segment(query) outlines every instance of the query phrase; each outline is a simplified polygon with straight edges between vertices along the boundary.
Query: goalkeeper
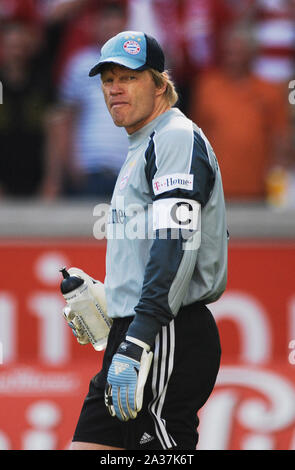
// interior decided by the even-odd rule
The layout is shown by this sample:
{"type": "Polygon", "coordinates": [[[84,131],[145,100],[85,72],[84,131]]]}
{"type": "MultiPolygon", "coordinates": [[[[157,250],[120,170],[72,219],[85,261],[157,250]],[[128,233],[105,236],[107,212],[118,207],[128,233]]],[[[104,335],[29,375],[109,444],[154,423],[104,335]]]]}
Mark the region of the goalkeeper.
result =
{"type": "Polygon", "coordinates": [[[100,449],[133,449],[142,450],[195,449],[198,441],[198,412],[211,394],[219,368],[221,352],[218,331],[213,317],[206,305],[217,300],[225,290],[227,274],[227,232],[224,200],[220,170],[212,148],[201,129],[174,106],[178,98],[173,84],[165,70],[163,51],[155,39],[141,32],[126,31],[112,38],[103,46],[99,62],[90,70],[89,76],[100,74],[106,104],[115,124],[126,129],[129,140],[129,151],[118,178],[112,198],[108,229],[105,288],[108,315],[113,320],[104,357],[102,369],[92,380],[76,428],[71,448],[75,450],[100,449]],[[135,237],[129,231],[131,221],[142,228],[141,236],[135,237]]]}

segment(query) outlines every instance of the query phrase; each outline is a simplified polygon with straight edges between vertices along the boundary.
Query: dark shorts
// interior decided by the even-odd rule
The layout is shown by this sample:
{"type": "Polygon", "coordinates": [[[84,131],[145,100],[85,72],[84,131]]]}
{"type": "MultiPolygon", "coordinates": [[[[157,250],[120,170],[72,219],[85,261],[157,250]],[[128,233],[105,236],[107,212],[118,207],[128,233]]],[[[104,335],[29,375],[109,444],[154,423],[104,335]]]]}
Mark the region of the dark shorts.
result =
{"type": "Polygon", "coordinates": [[[176,449],[191,450],[195,449],[198,441],[198,411],[205,403],[212,391],[219,368],[221,352],[218,331],[213,316],[203,303],[195,303],[180,310],[176,318],[158,334],[155,343],[153,361],[145,388],[143,407],[136,419],[122,422],[117,417],[111,417],[104,403],[104,392],[108,370],[114,354],[124,338],[132,317],[114,320],[109,336],[108,343],[104,356],[102,370],[91,379],[89,392],[85,399],[73,439],[75,441],[88,442],[123,448],[129,450],[149,450],[176,449]]]}

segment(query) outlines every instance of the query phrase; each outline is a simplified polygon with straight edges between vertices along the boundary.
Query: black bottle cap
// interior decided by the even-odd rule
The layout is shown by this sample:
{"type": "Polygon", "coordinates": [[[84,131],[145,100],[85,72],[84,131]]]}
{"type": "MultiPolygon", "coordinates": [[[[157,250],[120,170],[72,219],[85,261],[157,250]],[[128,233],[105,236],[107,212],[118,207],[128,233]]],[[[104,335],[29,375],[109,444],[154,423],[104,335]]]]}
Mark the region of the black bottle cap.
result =
{"type": "Polygon", "coordinates": [[[74,290],[84,283],[83,279],[76,276],[71,276],[67,270],[66,271],[66,267],[63,267],[63,268],[59,270],[62,274],[64,278],[60,285],[60,289],[62,293],[62,294],[66,294],[74,290]]]}
{"type": "Polygon", "coordinates": [[[64,278],[65,279],[69,277],[70,277],[70,275],[66,269],[66,267],[64,267],[59,270],[62,274],[64,278]]]}

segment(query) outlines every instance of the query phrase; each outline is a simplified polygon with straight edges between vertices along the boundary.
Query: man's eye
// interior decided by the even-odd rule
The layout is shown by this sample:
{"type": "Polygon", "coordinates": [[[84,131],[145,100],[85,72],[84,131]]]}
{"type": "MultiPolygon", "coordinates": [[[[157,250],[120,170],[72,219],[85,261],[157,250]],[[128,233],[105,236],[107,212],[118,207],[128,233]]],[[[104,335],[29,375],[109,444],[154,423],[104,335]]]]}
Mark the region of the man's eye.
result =
{"type": "Polygon", "coordinates": [[[103,84],[107,84],[112,83],[112,78],[105,78],[102,80],[103,84]]]}

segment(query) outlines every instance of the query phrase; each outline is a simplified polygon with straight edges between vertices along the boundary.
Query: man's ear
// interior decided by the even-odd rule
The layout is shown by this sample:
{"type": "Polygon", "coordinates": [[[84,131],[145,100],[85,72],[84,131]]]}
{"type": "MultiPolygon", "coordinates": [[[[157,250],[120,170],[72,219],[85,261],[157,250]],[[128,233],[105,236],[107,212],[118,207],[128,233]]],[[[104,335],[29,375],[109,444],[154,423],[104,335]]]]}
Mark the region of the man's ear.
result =
{"type": "Polygon", "coordinates": [[[167,90],[169,77],[166,71],[165,71],[161,73],[162,77],[164,77],[165,80],[163,80],[163,85],[157,87],[158,92],[159,91],[158,95],[161,95],[165,93],[166,91],[167,90]]]}
{"type": "Polygon", "coordinates": [[[166,82],[161,86],[157,86],[156,89],[156,96],[160,96],[164,94],[166,91],[167,87],[167,83],[166,82]]]}

